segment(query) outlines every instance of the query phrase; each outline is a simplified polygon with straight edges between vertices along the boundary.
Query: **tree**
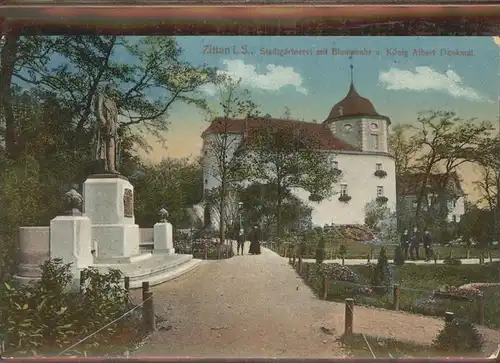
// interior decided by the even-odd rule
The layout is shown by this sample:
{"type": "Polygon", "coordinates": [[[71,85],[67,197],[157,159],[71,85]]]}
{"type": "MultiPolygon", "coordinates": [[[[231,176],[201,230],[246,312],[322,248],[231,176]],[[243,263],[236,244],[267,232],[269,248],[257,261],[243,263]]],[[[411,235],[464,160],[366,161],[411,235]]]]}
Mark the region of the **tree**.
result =
{"type": "Polygon", "coordinates": [[[380,251],[377,263],[374,268],[371,283],[372,288],[377,294],[381,295],[386,294],[389,290],[391,282],[391,272],[389,266],[388,260],[385,247],[382,247],[380,251]]]}
{"type": "MultiPolygon", "coordinates": [[[[196,68],[180,60],[181,52],[173,38],[156,36],[132,38],[113,36],[60,36],[54,37],[34,36],[17,38],[17,43],[8,48],[6,42],[10,62],[2,62],[1,74],[7,83],[2,83],[2,87],[10,87],[16,83],[38,88],[39,90],[52,93],[72,110],[72,124],[74,128],[74,142],[81,143],[81,137],[94,121],[93,102],[100,85],[104,82],[114,81],[117,85],[115,95],[120,112],[122,128],[136,125],[160,138],[167,127],[168,110],[176,102],[190,103],[205,108],[205,100],[196,92],[199,88],[212,80],[214,76],[214,70],[210,68],[196,68]],[[14,65],[11,64],[14,53],[14,65]],[[57,66],[53,67],[56,59],[57,66]]],[[[0,89],[3,104],[9,101],[8,91],[0,89]]]]}
{"type": "MultiPolygon", "coordinates": [[[[259,225],[266,236],[272,233],[276,228],[276,217],[275,208],[277,196],[277,188],[273,185],[258,183],[253,183],[241,189],[239,195],[239,199],[243,204],[243,208],[242,212],[244,225],[248,228],[254,225],[259,225]]],[[[284,226],[291,230],[306,230],[309,226],[309,221],[312,209],[289,191],[286,191],[286,195],[283,198],[283,206],[282,221],[284,226]]]]}
{"type": "Polygon", "coordinates": [[[216,132],[206,135],[204,139],[204,151],[212,166],[208,172],[218,183],[217,190],[218,196],[216,200],[218,207],[219,231],[220,245],[225,241],[226,213],[229,195],[236,192],[235,187],[244,179],[241,161],[246,153],[246,148],[244,147],[245,135],[240,132],[235,135],[231,130],[233,125],[242,123],[242,119],[258,116],[259,112],[257,105],[251,99],[249,91],[241,88],[241,80],[235,80],[226,76],[218,76],[215,85],[218,91],[217,105],[209,109],[208,118],[212,124],[216,128],[216,132]]]}
{"type": "MultiPolygon", "coordinates": [[[[491,124],[487,122],[477,122],[473,119],[463,120],[454,113],[445,111],[420,112],[416,124],[404,127],[403,134],[407,129],[410,133],[410,142],[405,144],[394,144],[391,148],[399,151],[396,161],[398,172],[405,170],[411,178],[418,174],[415,214],[415,223],[423,225],[422,216],[424,209],[428,209],[432,205],[442,208],[447,207],[443,201],[448,197],[448,187],[451,174],[461,165],[474,160],[483,137],[491,131],[491,124]],[[438,191],[429,191],[429,184],[431,176],[437,172],[440,176],[438,191]],[[418,151],[414,153],[415,157],[413,161],[404,156],[405,150],[413,152],[416,147],[418,151]]],[[[445,215],[448,211],[442,210],[438,214],[445,215]]]]}
{"type": "Polygon", "coordinates": [[[245,166],[252,178],[266,184],[276,186],[276,201],[275,208],[277,231],[278,236],[282,235],[282,209],[284,199],[293,188],[302,188],[310,193],[309,201],[318,202],[333,195],[333,185],[339,180],[340,174],[332,162],[333,155],[321,149],[319,140],[312,135],[307,133],[304,128],[300,127],[300,123],[270,120],[261,124],[252,137],[249,147],[252,151],[246,154],[245,166]]]}
{"type": "Polygon", "coordinates": [[[493,230],[497,241],[500,241],[500,185],[500,136],[494,137],[487,137],[480,143],[480,151],[476,155],[476,163],[481,169],[481,179],[476,182],[476,186],[479,190],[482,198],[481,202],[486,202],[488,208],[492,215],[493,230]]]}
{"type": "Polygon", "coordinates": [[[134,183],[135,195],[135,212],[136,222],[143,227],[151,227],[158,221],[159,217],[158,213],[161,208],[166,208],[169,212],[169,221],[177,228],[185,228],[190,227],[190,220],[187,209],[198,203],[202,198],[202,175],[201,166],[198,162],[187,159],[182,159],[164,158],[160,163],[153,166],[143,165],[132,179],[134,183]]]}

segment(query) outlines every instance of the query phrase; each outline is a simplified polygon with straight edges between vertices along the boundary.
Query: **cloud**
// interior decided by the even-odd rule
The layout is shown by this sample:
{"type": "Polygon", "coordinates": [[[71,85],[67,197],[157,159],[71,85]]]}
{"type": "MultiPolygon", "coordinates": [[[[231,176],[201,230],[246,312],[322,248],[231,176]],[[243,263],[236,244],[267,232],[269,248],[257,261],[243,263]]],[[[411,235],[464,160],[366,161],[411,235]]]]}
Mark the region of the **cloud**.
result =
{"type": "Polygon", "coordinates": [[[436,91],[446,93],[456,98],[462,98],[471,101],[481,101],[492,102],[489,98],[481,94],[476,90],[470,87],[464,85],[459,75],[449,68],[445,73],[440,73],[426,66],[421,67],[416,67],[414,71],[404,70],[393,68],[386,72],[380,72],[379,77],[379,81],[389,90],[436,91]]]}
{"type": "MultiPolygon", "coordinates": [[[[236,60],[222,60],[226,70],[219,70],[217,74],[226,75],[236,80],[241,79],[242,86],[267,91],[277,91],[284,87],[289,86],[294,87],[296,91],[304,94],[308,94],[308,90],[303,85],[303,77],[291,67],[285,67],[273,64],[268,64],[265,71],[260,74],[257,70],[255,65],[247,64],[242,60],[238,59],[236,60]]],[[[215,95],[218,89],[213,85],[206,85],[202,90],[210,95],[215,95]]]]}

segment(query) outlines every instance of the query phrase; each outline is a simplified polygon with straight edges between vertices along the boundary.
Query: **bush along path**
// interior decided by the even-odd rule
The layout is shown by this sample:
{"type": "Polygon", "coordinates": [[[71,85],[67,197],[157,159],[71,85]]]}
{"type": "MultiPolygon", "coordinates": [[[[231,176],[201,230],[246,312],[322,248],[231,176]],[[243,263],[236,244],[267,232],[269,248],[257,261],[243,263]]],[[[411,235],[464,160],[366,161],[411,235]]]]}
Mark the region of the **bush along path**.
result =
{"type": "Polygon", "coordinates": [[[70,271],[70,264],[63,264],[60,259],[53,259],[41,266],[41,281],[27,285],[17,285],[12,281],[7,281],[0,286],[0,340],[4,345],[3,356],[32,355],[54,356],[75,345],[67,355],[93,355],[118,354],[125,350],[124,346],[137,342],[143,338],[142,329],[137,329],[141,321],[139,314],[130,314],[113,323],[113,321],[133,308],[127,291],[123,286],[123,278],[119,270],[111,270],[104,275],[92,267],[82,271],[82,281],[79,291],[73,288],[73,277],[70,271]],[[74,344],[82,340],[81,344],[74,344]],[[98,334],[93,334],[101,329],[98,334]],[[101,328],[107,325],[106,329],[101,328]]]}
{"type": "MultiPolygon", "coordinates": [[[[322,357],[345,356],[350,353],[338,340],[344,331],[345,304],[318,299],[286,261],[268,249],[262,247],[262,254],[255,256],[243,255],[220,261],[206,261],[196,270],[168,283],[153,288],[155,296],[155,312],[164,320],[156,332],[134,355],[200,356],[223,357],[322,357]]],[[[356,305],[354,316],[354,332],[382,338],[403,340],[426,345],[431,345],[444,325],[444,319],[410,314],[403,312],[365,307],[356,305]]],[[[489,330],[486,335],[486,350],[495,350],[497,341],[497,333],[489,330]]]]}

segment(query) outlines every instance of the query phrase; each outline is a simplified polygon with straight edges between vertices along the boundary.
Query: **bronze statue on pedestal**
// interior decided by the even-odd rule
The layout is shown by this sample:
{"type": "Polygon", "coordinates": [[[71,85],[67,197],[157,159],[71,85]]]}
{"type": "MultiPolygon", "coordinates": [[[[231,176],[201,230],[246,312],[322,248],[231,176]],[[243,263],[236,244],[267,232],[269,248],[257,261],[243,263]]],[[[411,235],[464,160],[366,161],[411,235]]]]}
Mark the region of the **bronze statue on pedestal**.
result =
{"type": "Polygon", "coordinates": [[[115,87],[114,83],[110,83],[105,86],[103,91],[97,94],[96,101],[96,115],[97,121],[95,125],[94,144],[94,160],[99,161],[104,161],[104,173],[119,174],[117,170],[117,155],[119,143],[118,125],[118,108],[116,103],[112,98],[111,92],[115,87]]]}

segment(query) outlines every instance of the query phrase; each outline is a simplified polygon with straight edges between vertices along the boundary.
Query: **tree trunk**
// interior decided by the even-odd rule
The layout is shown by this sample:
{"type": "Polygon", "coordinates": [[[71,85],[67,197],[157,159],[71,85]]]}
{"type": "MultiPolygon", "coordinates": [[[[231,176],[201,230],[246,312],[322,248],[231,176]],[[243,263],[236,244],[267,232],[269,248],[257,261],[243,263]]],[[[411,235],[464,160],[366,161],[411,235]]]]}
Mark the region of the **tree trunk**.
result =
{"type": "Polygon", "coordinates": [[[497,242],[500,242],[500,191],[500,179],[498,175],[498,171],[495,171],[496,177],[496,197],[495,216],[494,225],[495,237],[497,242]]]}
{"type": "Polygon", "coordinates": [[[281,227],[282,221],[282,212],[282,195],[281,182],[280,178],[278,178],[277,183],[277,192],[276,213],[276,233],[278,238],[282,238],[282,225],[281,227]]]}
{"type": "Polygon", "coordinates": [[[219,260],[221,257],[221,252],[222,244],[224,243],[225,239],[225,216],[226,212],[225,208],[226,198],[226,182],[223,177],[223,179],[221,183],[220,202],[220,206],[219,227],[219,240],[220,238],[217,254],[219,260]]]}
{"type": "Polygon", "coordinates": [[[10,158],[15,158],[18,152],[17,131],[12,105],[11,85],[16,59],[19,43],[20,34],[17,32],[8,32],[5,37],[5,43],[2,49],[0,61],[0,109],[4,115],[5,123],[5,145],[7,156],[10,158]]]}

